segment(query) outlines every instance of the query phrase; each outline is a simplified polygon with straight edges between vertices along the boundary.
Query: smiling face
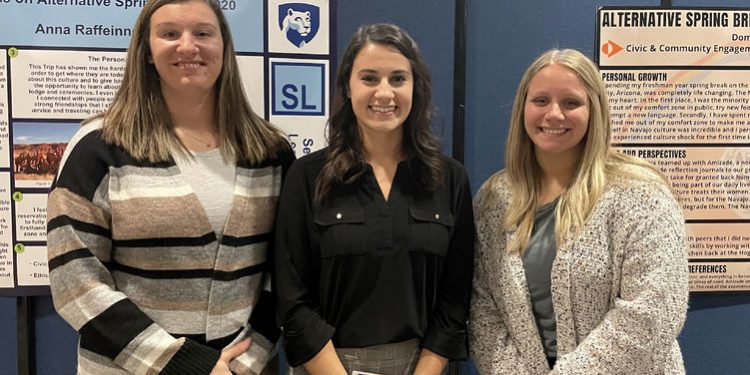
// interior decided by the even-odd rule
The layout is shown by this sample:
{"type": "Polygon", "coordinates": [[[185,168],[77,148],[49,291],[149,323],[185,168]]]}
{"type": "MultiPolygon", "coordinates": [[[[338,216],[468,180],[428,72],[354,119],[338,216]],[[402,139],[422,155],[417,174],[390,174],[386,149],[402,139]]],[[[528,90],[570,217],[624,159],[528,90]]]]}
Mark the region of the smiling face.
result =
{"type": "Polygon", "coordinates": [[[553,157],[557,159],[577,160],[583,148],[582,140],[587,133],[589,118],[589,103],[588,96],[584,82],[570,69],[560,64],[550,64],[539,71],[530,81],[524,107],[524,124],[526,132],[534,145],[535,152],[538,158],[553,157]]]}
{"type": "Polygon", "coordinates": [[[349,81],[349,95],[354,113],[357,119],[358,127],[363,138],[378,134],[391,134],[402,135],[402,127],[411,110],[413,90],[414,85],[411,65],[408,59],[395,48],[380,44],[368,43],[359,51],[354,60],[349,81]]]}
{"type": "Polygon", "coordinates": [[[194,0],[164,5],[155,11],[150,20],[149,42],[151,53],[151,59],[159,75],[164,94],[187,92],[184,90],[207,91],[212,90],[222,69],[223,41],[218,20],[211,8],[202,1],[194,0]]]}

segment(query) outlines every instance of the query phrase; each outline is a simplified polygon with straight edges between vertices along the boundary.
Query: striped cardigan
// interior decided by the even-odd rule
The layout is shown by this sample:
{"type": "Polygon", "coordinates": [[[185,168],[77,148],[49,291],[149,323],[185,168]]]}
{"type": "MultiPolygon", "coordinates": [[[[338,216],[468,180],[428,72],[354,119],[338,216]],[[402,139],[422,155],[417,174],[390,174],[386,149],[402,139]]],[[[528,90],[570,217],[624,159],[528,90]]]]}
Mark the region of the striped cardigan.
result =
{"type": "Polygon", "coordinates": [[[102,141],[100,120],[81,127],[69,144],[48,200],[48,250],[51,292],[57,312],[80,334],[78,357],[78,374],[208,374],[217,362],[222,348],[251,335],[253,343],[248,351],[230,363],[232,371],[239,374],[258,374],[265,365],[278,334],[274,320],[273,301],[263,287],[267,281],[266,256],[283,174],[294,157],[291,151],[283,151],[277,159],[254,165],[238,161],[233,204],[226,222],[222,239],[218,240],[199,201],[173,161],[158,163],[139,162],[120,148],[102,141]]]}

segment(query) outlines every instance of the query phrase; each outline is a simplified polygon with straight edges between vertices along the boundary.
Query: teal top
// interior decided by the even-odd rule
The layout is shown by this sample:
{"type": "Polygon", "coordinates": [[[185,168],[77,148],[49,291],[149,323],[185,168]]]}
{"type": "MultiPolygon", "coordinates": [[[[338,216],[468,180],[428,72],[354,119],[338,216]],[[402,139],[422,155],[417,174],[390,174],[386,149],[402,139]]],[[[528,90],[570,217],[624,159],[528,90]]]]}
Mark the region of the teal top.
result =
{"type": "Polygon", "coordinates": [[[559,198],[539,208],[535,215],[535,221],[527,248],[523,256],[523,264],[531,299],[531,303],[537,327],[541,337],[545,352],[548,357],[557,357],[556,323],[551,294],[551,272],[556,253],[555,226],[555,211],[559,198]]]}

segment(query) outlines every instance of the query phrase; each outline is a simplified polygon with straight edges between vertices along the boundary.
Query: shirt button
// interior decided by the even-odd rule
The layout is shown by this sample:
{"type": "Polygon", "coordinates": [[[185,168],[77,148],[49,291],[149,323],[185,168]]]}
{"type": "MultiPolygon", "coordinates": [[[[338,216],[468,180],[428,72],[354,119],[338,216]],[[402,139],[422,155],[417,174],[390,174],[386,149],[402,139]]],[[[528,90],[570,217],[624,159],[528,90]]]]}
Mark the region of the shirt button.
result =
{"type": "Polygon", "coordinates": [[[438,220],[440,217],[440,215],[436,213],[435,215],[435,219],[438,220]]]}
{"type": "Polygon", "coordinates": [[[344,216],[340,213],[337,213],[336,215],[336,219],[340,219],[344,216]]]}

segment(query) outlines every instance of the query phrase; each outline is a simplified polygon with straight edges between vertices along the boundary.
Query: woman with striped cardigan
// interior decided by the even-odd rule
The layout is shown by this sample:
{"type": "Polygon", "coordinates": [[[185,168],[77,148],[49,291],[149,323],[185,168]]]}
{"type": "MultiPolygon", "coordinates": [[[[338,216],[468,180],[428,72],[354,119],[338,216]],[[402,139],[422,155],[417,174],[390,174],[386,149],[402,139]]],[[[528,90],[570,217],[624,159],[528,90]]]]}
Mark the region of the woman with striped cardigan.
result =
{"type": "Polygon", "coordinates": [[[133,30],[122,84],[107,111],[87,121],[69,143],[48,200],[48,243],[51,291],[57,311],[79,333],[78,374],[258,374],[263,371],[278,335],[274,321],[273,300],[267,297],[267,251],[283,174],[294,157],[282,134],[252,111],[244,94],[228,26],[215,0],[151,0],[144,6],[133,30]]]}

